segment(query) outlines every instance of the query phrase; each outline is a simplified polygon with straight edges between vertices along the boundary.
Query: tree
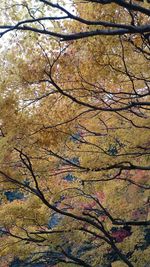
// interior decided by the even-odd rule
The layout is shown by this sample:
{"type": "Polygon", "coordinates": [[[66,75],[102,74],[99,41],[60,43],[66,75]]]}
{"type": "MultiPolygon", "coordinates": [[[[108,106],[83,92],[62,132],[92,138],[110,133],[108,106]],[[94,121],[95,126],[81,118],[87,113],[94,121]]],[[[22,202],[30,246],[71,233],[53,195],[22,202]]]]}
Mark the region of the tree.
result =
{"type": "Polygon", "coordinates": [[[71,266],[75,265],[86,266],[135,266],[139,267],[149,264],[149,194],[150,187],[148,173],[150,169],[149,162],[149,67],[149,14],[148,3],[143,2],[113,1],[87,1],[81,2],[75,1],[68,5],[61,1],[57,4],[42,0],[25,2],[1,2],[1,8],[4,12],[0,28],[2,37],[6,39],[6,33],[10,32],[6,47],[2,45],[3,54],[2,61],[6,68],[1,67],[2,79],[0,104],[1,110],[1,137],[0,172],[1,200],[0,221],[2,245],[0,250],[1,261],[9,263],[19,258],[21,266],[30,266],[37,262],[46,265],[71,266]]]}

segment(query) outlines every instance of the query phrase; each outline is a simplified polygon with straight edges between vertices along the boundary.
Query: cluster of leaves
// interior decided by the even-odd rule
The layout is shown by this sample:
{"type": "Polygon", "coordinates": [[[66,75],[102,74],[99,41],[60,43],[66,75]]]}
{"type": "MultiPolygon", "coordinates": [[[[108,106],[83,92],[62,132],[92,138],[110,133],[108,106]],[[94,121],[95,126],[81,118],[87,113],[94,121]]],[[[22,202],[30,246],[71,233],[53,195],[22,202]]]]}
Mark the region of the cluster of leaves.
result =
{"type": "Polygon", "coordinates": [[[32,1],[19,1],[2,1],[0,7],[3,16],[0,22],[1,35],[6,41],[7,45],[1,45],[2,56],[0,97],[0,194],[1,198],[0,221],[1,242],[0,247],[0,260],[5,267],[16,261],[22,266],[33,266],[38,263],[44,266],[72,266],[77,265],[89,267],[106,266],[116,266],[142,267],[150,263],[149,235],[150,223],[149,190],[150,190],[149,177],[150,142],[149,138],[150,122],[150,75],[149,71],[150,45],[149,41],[150,31],[149,20],[150,13],[147,2],[107,0],[75,1],[68,3],[59,0],[57,4],[46,0],[32,1]]]}

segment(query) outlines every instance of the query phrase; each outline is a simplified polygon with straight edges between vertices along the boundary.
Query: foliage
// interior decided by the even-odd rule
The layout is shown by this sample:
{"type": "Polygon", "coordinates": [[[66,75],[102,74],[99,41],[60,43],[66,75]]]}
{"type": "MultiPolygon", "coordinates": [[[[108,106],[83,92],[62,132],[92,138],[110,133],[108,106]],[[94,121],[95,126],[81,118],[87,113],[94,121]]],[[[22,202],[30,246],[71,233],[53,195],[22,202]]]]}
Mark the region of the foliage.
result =
{"type": "Polygon", "coordinates": [[[150,123],[149,80],[149,41],[150,31],[148,2],[98,0],[81,2],[77,1],[66,2],[61,0],[56,4],[50,1],[40,0],[19,1],[1,1],[0,8],[3,15],[0,22],[1,35],[8,45],[1,44],[2,56],[0,98],[0,193],[1,197],[0,224],[1,243],[0,248],[0,258],[3,266],[12,266],[16,261],[23,266],[33,266],[38,263],[44,266],[103,266],[116,266],[142,267],[150,264],[149,255],[149,227],[150,223],[149,202],[149,172],[150,146],[149,135],[150,123]]]}

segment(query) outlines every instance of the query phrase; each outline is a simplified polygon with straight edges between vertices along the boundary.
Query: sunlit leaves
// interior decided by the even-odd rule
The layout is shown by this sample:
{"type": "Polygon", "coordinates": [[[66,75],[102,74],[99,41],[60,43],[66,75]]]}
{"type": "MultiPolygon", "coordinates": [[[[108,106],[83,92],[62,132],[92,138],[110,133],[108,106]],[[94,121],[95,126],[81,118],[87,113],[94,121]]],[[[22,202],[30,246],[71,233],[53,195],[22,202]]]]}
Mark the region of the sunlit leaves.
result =
{"type": "MultiPolygon", "coordinates": [[[[90,264],[94,267],[111,263],[115,266],[123,266],[126,260],[140,267],[148,262],[147,236],[143,230],[149,219],[149,181],[147,172],[149,168],[149,95],[148,43],[138,35],[120,37],[108,36],[95,37],[67,43],[62,43],[47,36],[25,31],[21,32],[12,33],[12,40],[8,39],[8,46],[1,46],[2,50],[0,116],[0,182],[1,198],[0,225],[2,232],[1,256],[18,257],[23,260],[36,259],[37,254],[44,255],[48,261],[48,253],[52,250],[61,254],[66,261],[71,261],[70,254],[90,264]],[[8,198],[6,192],[20,193],[22,197],[8,198]],[[127,230],[123,228],[126,224],[132,227],[127,230]],[[113,226],[118,236],[118,240],[113,232],[113,226]],[[120,256],[117,247],[126,258],[120,256]],[[126,230],[126,235],[120,234],[122,230],[126,230]],[[142,261],[142,252],[146,256],[142,261]],[[142,220],[141,227],[137,226],[142,220]]],[[[119,23],[130,23],[132,15],[126,10],[113,4],[100,7],[94,3],[80,3],[76,1],[74,13],[86,19],[95,20],[101,19],[119,23]]],[[[55,15],[50,8],[39,1],[25,1],[21,3],[2,2],[2,10],[8,6],[3,21],[9,16],[9,23],[15,23],[22,20],[55,15]]],[[[65,20],[60,22],[44,21],[26,22],[28,26],[52,29],[64,32],[78,32],[96,28],[96,26],[87,26],[73,20],[65,20]]],[[[147,23],[147,17],[138,14],[134,18],[136,23],[147,23]]],[[[60,4],[66,4],[59,0],[60,4]]]]}

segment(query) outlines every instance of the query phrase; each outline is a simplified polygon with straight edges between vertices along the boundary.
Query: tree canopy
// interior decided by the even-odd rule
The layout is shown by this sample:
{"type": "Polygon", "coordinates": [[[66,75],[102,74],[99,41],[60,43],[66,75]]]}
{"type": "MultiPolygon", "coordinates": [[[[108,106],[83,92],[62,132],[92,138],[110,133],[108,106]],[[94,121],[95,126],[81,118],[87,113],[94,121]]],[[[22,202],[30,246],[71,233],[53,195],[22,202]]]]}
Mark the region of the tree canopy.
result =
{"type": "Polygon", "coordinates": [[[150,127],[150,18],[149,1],[108,0],[62,1],[53,2],[45,0],[9,1],[1,1],[0,8],[2,15],[0,21],[1,78],[0,95],[0,194],[1,198],[0,215],[0,259],[2,266],[39,266],[46,267],[50,266],[123,267],[147,267],[150,263],[150,250],[149,246],[150,236],[150,201],[149,197],[150,145],[149,133],[150,127]]]}

